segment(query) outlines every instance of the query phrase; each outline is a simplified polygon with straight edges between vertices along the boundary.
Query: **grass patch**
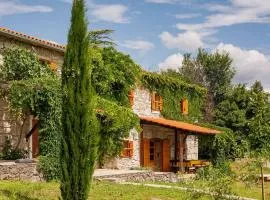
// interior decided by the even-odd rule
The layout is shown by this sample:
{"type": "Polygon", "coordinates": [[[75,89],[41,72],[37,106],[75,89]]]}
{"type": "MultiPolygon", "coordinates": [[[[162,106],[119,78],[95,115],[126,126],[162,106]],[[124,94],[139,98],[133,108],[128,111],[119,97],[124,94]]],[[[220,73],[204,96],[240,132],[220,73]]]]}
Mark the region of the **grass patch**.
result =
{"type": "MultiPolygon", "coordinates": [[[[94,200],[152,200],[156,199],[161,200],[183,200],[194,199],[194,197],[191,193],[186,192],[173,189],[153,188],[142,186],[125,185],[121,185],[113,183],[101,182],[95,182],[92,186],[91,193],[90,191],[89,199],[94,200]]],[[[57,200],[60,194],[59,187],[59,183],[36,183],[20,182],[0,181],[0,200],[57,200]]],[[[205,197],[199,197],[195,199],[208,200],[208,197],[204,196],[205,197]]]]}

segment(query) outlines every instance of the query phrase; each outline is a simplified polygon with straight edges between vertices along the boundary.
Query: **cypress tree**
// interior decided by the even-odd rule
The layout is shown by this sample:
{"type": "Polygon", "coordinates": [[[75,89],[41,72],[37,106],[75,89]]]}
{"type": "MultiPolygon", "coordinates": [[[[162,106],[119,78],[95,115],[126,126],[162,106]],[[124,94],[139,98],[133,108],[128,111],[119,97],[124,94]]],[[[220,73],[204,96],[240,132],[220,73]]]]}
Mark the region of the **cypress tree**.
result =
{"type": "Polygon", "coordinates": [[[88,25],[85,14],[86,13],[85,2],[84,0],[74,0],[72,10],[71,24],[62,72],[63,105],[62,106],[62,124],[61,153],[60,159],[62,175],[61,180],[61,194],[63,200],[84,200],[88,198],[88,193],[90,188],[96,157],[97,159],[98,128],[97,121],[94,110],[95,104],[95,96],[91,84],[91,69],[88,51],[89,46],[88,33],[88,25]]]}

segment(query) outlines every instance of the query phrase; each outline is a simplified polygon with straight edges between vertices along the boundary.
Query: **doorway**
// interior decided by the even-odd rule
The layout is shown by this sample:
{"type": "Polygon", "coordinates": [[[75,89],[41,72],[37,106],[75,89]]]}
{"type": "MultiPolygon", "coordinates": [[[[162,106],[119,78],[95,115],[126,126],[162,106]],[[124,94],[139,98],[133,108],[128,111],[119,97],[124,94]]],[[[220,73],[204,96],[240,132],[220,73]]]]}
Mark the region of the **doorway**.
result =
{"type": "Polygon", "coordinates": [[[154,171],[162,171],[162,140],[160,139],[152,139],[151,138],[149,147],[150,157],[150,164],[154,171]]]}

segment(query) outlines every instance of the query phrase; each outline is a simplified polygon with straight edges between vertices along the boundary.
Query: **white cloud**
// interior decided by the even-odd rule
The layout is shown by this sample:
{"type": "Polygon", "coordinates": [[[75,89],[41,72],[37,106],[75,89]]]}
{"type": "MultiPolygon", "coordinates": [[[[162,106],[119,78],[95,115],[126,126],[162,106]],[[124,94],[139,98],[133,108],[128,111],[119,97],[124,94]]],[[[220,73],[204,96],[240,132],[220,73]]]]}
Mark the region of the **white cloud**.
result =
{"type": "Polygon", "coordinates": [[[121,45],[127,48],[137,50],[148,51],[154,48],[154,44],[150,42],[142,40],[127,40],[121,45]]]}
{"type": "Polygon", "coordinates": [[[145,0],[145,2],[150,3],[167,4],[169,4],[177,2],[177,0],[145,0]]]}
{"type": "Polygon", "coordinates": [[[162,71],[166,71],[168,69],[174,69],[176,70],[180,68],[181,66],[182,68],[182,64],[184,57],[182,54],[178,53],[174,54],[173,54],[167,57],[164,61],[159,64],[158,65],[159,69],[162,71]]]}
{"type": "Polygon", "coordinates": [[[166,47],[171,49],[175,48],[181,50],[188,51],[192,51],[192,52],[203,46],[204,44],[201,38],[202,36],[196,32],[191,31],[183,32],[185,33],[180,33],[176,36],[174,36],[170,33],[165,31],[166,32],[161,33],[159,37],[160,37],[161,40],[166,47]]]}
{"type": "Polygon", "coordinates": [[[196,31],[194,30],[209,29],[216,28],[226,26],[230,26],[235,24],[252,23],[270,23],[270,1],[260,0],[230,0],[231,4],[230,5],[216,4],[209,4],[205,6],[209,11],[214,13],[206,17],[206,19],[203,23],[197,24],[183,24],[181,23],[177,24],[178,29],[183,30],[191,30],[196,31]]]}
{"type": "Polygon", "coordinates": [[[270,73],[270,59],[263,54],[256,50],[248,50],[242,49],[231,44],[228,44],[220,43],[216,48],[215,50],[228,52],[233,60],[233,66],[235,67],[236,71],[236,75],[234,81],[238,83],[252,83],[256,80],[260,80],[268,91],[270,91],[270,81],[269,77],[270,73]]]}
{"type": "Polygon", "coordinates": [[[199,13],[188,13],[184,14],[179,14],[175,15],[175,18],[178,19],[188,19],[195,18],[201,16],[201,14],[199,13]]]}
{"type": "Polygon", "coordinates": [[[95,4],[94,6],[93,4],[93,9],[90,10],[90,14],[94,16],[97,20],[99,20],[116,23],[129,23],[129,20],[125,15],[128,10],[128,7],[125,6],[120,4],[95,4]]]}
{"type": "Polygon", "coordinates": [[[29,5],[23,4],[17,1],[10,0],[8,1],[5,0],[3,1],[4,0],[0,1],[0,16],[9,15],[22,14],[26,13],[43,12],[52,12],[53,10],[53,9],[47,6],[39,5],[29,5]]]}

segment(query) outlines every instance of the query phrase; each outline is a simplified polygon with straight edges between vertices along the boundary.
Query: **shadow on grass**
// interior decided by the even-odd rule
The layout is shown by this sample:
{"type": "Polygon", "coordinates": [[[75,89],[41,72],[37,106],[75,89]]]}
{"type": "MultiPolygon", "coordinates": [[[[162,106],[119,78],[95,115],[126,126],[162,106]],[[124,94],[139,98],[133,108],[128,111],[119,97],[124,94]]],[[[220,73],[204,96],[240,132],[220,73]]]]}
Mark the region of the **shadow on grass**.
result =
{"type": "Polygon", "coordinates": [[[13,193],[7,190],[0,190],[0,194],[2,193],[3,195],[9,198],[12,197],[16,200],[39,200],[36,198],[32,198],[27,196],[20,193],[13,193]]]}

